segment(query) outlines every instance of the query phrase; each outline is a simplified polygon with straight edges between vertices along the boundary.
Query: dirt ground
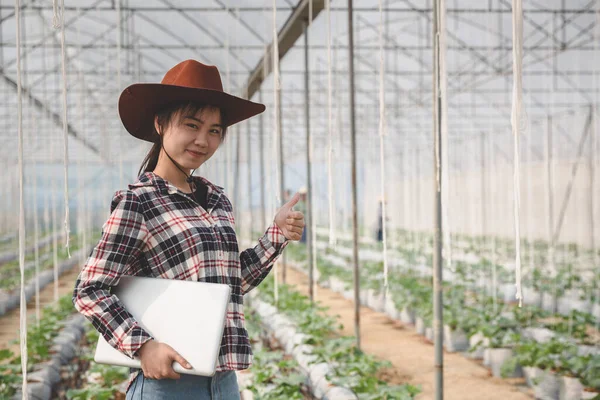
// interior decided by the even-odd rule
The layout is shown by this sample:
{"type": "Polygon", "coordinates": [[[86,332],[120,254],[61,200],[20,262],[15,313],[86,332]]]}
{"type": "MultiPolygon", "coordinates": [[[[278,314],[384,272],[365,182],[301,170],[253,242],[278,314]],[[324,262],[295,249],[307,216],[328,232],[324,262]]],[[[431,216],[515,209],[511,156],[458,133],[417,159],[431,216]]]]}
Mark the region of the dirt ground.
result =
{"type": "MultiPolygon", "coordinates": [[[[362,307],[361,312],[361,346],[364,351],[390,361],[393,365],[393,369],[386,372],[385,380],[391,383],[409,383],[421,386],[422,392],[416,399],[425,400],[434,399],[434,346],[417,333],[412,326],[405,327],[399,322],[392,320],[384,314],[362,307]]],[[[528,389],[515,386],[504,380],[492,377],[486,368],[476,362],[461,355],[444,352],[444,398],[450,400],[526,400],[534,398],[528,389]]],[[[331,315],[340,315],[344,327],[342,335],[354,335],[354,304],[337,293],[325,288],[318,287],[315,299],[331,309],[327,312],[331,315]]],[[[301,293],[308,295],[308,275],[287,266],[287,283],[296,286],[301,293]]],[[[280,275],[282,270],[281,265],[279,269],[280,275]]]]}
{"type": "MultiPolygon", "coordinates": [[[[20,308],[17,307],[1,317],[0,318],[0,349],[10,348],[16,354],[20,353],[18,342],[9,346],[9,342],[19,338],[20,318],[20,308]]],[[[66,272],[59,277],[59,286],[58,291],[60,297],[68,293],[72,293],[80,268],[76,265],[74,268],[66,272]]],[[[40,293],[40,309],[42,315],[44,306],[54,303],[54,283],[50,282],[40,293]]],[[[35,307],[36,301],[34,295],[27,304],[28,324],[35,324],[35,307]]]]}

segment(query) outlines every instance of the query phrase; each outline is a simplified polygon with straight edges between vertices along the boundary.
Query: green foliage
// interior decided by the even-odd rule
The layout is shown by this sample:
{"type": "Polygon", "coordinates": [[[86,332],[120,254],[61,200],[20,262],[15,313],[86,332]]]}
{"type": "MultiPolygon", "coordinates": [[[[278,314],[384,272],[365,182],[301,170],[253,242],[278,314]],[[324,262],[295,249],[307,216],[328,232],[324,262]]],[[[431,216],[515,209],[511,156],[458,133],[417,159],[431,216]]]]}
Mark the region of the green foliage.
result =
{"type": "MultiPolygon", "coordinates": [[[[28,353],[27,362],[27,368],[30,373],[33,369],[34,365],[46,361],[50,358],[50,348],[52,341],[58,334],[64,325],[64,321],[74,310],[71,300],[71,294],[63,296],[59,299],[58,303],[44,307],[38,326],[33,322],[28,323],[27,338],[27,349],[28,353]]],[[[10,397],[12,392],[13,395],[21,385],[22,381],[21,370],[21,357],[16,355],[10,351],[5,349],[0,351],[0,398],[10,397]]],[[[18,343],[18,340],[13,340],[11,344],[18,343]]]]}
{"type": "Polygon", "coordinates": [[[251,369],[253,376],[253,383],[246,388],[252,391],[256,399],[265,400],[271,400],[286,399],[295,400],[305,399],[301,391],[305,381],[305,377],[301,374],[297,372],[299,366],[295,360],[285,358],[281,351],[258,350],[254,352],[254,360],[251,369]]]}
{"type": "MultiPolygon", "coordinates": [[[[373,396],[385,393],[388,399],[411,399],[420,390],[411,385],[388,386],[386,382],[378,379],[376,375],[381,368],[391,366],[389,362],[379,361],[355,348],[355,338],[350,337],[334,338],[334,334],[344,326],[337,323],[338,317],[331,317],[326,314],[327,308],[317,304],[312,305],[309,298],[295,291],[289,285],[281,284],[277,287],[279,291],[278,306],[279,310],[287,315],[297,323],[300,331],[309,337],[304,342],[315,346],[313,351],[317,358],[315,362],[329,362],[333,369],[333,373],[328,378],[335,384],[347,387],[359,394],[366,399],[382,398],[373,396]]],[[[273,279],[265,279],[261,285],[260,295],[262,299],[274,305],[273,279]]]]}
{"type": "Polygon", "coordinates": [[[331,366],[334,372],[328,377],[333,384],[351,389],[362,399],[411,399],[421,390],[411,385],[397,385],[391,386],[377,377],[378,370],[391,367],[391,363],[387,361],[380,361],[356,348],[356,341],[354,337],[342,337],[326,341],[323,346],[315,348],[313,352],[317,357],[313,363],[327,362],[331,366]]]}
{"type": "Polygon", "coordinates": [[[588,338],[587,330],[588,326],[593,326],[595,321],[591,315],[574,309],[568,316],[560,316],[558,320],[552,322],[546,323],[546,326],[556,332],[562,334],[569,335],[575,339],[584,340],[588,338]]]}
{"type": "Polygon", "coordinates": [[[577,357],[577,346],[564,338],[555,337],[544,343],[540,343],[530,339],[520,341],[513,349],[514,354],[512,358],[502,367],[503,371],[513,371],[517,364],[526,367],[535,367],[543,370],[547,370],[560,373],[568,366],[568,361],[577,357]]]}

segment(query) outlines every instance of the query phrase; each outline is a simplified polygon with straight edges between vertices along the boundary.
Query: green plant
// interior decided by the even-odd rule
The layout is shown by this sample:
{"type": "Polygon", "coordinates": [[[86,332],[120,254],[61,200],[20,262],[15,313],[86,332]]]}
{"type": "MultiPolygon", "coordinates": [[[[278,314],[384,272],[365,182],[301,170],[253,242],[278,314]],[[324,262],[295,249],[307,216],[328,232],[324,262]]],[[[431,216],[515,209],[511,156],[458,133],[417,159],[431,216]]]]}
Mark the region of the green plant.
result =
{"type": "Polygon", "coordinates": [[[502,368],[506,371],[513,371],[517,364],[526,367],[534,367],[559,373],[565,368],[567,360],[572,359],[577,357],[577,346],[572,342],[564,338],[558,337],[554,337],[544,343],[539,343],[533,340],[529,339],[521,341],[514,346],[513,351],[514,355],[502,368]]]}
{"type": "MultiPolygon", "coordinates": [[[[279,288],[278,309],[295,321],[300,331],[309,336],[305,343],[314,345],[313,353],[318,357],[314,362],[327,362],[333,367],[333,372],[328,378],[335,384],[347,387],[365,396],[359,398],[378,398],[370,396],[384,392],[388,393],[388,399],[409,399],[420,390],[410,385],[402,385],[397,388],[389,386],[383,381],[379,380],[376,376],[379,369],[390,366],[389,362],[380,361],[358,350],[354,345],[355,339],[351,337],[335,338],[335,333],[344,327],[337,323],[338,316],[334,317],[329,316],[324,312],[328,309],[318,304],[312,305],[308,297],[300,294],[287,285],[281,284],[279,288]]],[[[273,284],[273,279],[266,279],[261,283],[260,298],[274,305],[273,284]]],[[[289,398],[283,396],[277,398],[289,398]]]]}
{"type": "Polygon", "coordinates": [[[586,368],[582,372],[579,378],[582,384],[585,388],[590,389],[597,392],[600,392],[600,355],[592,355],[589,359],[586,368]]]}
{"type": "MultiPolygon", "coordinates": [[[[493,348],[500,348],[511,347],[518,342],[520,337],[517,332],[517,326],[516,321],[502,316],[500,316],[490,321],[487,321],[479,326],[479,329],[482,333],[484,337],[489,339],[489,343],[488,347],[493,348]]],[[[482,343],[478,343],[477,346],[483,345],[482,343]]]]}

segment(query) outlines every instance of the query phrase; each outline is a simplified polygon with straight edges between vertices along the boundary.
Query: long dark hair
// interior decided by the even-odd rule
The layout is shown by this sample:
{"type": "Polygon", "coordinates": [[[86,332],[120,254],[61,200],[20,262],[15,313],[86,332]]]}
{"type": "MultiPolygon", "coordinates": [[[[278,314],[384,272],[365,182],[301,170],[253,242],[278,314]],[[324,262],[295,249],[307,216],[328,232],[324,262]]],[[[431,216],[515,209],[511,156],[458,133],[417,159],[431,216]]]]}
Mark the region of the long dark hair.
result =
{"type": "MultiPolygon", "coordinates": [[[[181,102],[170,104],[157,112],[158,122],[160,133],[156,131],[153,123],[153,131],[154,144],[144,159],[138,172],[138,177],[144,172],[154,171],[156,167],[162,146],[163,134],[164,130],[170,124],[172,119],[179,111],[181,115],[194,115],[205,108],[210,106],[205,104],[201,104],[194,102],[181,102]]],[[[221,144],[225,139],[227,131],[226,122],[226,116],[223,109],[220,109],[221,121],[223,127],[221,137],[221,144]]]]}

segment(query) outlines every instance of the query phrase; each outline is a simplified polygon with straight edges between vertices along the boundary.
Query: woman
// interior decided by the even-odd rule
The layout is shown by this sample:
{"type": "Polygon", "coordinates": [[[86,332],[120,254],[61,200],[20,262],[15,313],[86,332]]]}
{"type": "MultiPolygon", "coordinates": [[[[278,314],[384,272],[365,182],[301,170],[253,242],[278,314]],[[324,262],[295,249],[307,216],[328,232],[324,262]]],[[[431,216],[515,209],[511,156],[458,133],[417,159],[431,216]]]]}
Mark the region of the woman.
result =
{"type": "Polygon", "coordinates": [[[142,164],[138,180],[126,189],[117,191],[112,199],[110,216],[102,228],[102,237],[89,256],[75,284],[73,302],[77,310],[88,318],[108,343],[131,358],[140,357],[142,370],[132,368],[127,387],[127,399],[240,399],[235,370],[247,369],[252,363],[252,353],[244,323],[243,296],[258,285],[270,272],[274,263],[290,240],[299,240],[304,227],[304,214],[291,209],[299,198],[298,193],[279,210],[257,245],[239,253],[232,205],[221,187],[202,177],[192,175],[194,170],[211,158],[225,138],[228,126],[263,112],[265,106],[224,93],[218,69],[188,59],[169,70],[160,84],[134,84],[124,90],[119,99],[119,113],[126,130],[137,138],[155,143],[142,164]],[[220,283],[228,283],[232,290],[215,376],[211,377],[177,374],[172,368],[173,361],[189,368],[187,361],[167,344],[156,341],[132,316],[109,291],[124,274],[220,283]]]}

